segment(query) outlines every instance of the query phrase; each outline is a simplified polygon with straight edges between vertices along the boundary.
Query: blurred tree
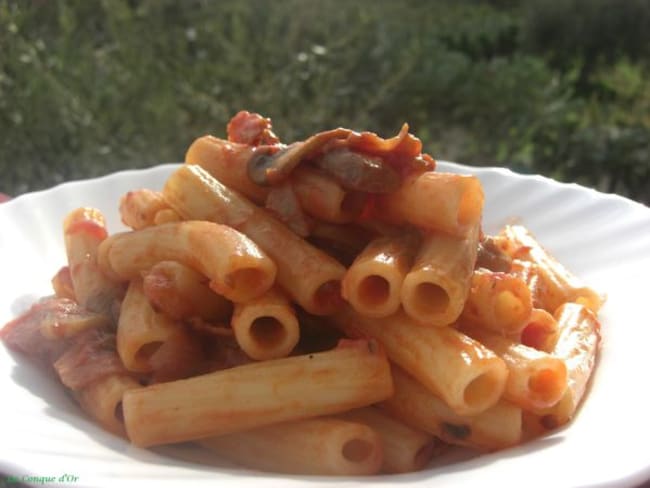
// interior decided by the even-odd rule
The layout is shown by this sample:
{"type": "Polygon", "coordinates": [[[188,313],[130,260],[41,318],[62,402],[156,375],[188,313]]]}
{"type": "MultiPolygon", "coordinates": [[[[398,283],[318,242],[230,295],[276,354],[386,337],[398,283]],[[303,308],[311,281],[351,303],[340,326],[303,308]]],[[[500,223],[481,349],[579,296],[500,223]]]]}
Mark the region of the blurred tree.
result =
{"type": "Polygon", "coordinates": [[[650,85],[648,81],[650,38],[650,3],[641,0],[545,1],[492,0],[487,2],[440,0],[435,2],[371,0],[348,1],[192,0],[74,0],[59,2],[0,0],[0,191],[15,194],[48,186],[64,180],[99,175],[119,169],[181,160],[190,141],[207,132],[223,136],[228,119],[239,109],[255,110],[273,118],[277,133],[288,142],[337,125],[393,135],[406,120],[434,157],[468,163],[508,165],[517,170],[547,174],[649,201],[650,85]]]}

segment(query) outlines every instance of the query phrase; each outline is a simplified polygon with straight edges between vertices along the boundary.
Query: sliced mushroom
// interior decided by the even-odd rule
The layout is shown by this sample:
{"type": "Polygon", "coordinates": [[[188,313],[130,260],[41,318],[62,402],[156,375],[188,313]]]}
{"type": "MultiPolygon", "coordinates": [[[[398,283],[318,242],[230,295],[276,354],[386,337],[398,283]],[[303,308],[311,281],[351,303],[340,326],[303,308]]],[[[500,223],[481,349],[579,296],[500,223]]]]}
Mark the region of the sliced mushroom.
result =
{"type": "Polygon", "coordinates": [[[512,264],[512,258],[502,251],[500,247],[495,243],[494,238],[490,236],[486,236],[483,240],[479,242],[478,247],[477,258],[475,268],[485,268],[497,272],[509,272],[512,264]]]}
{"type": "Polygon", "coordinates": [[[338,148],[323,154],[314,160],[313,164],[331,175],[339,181],[344,188],[350,190],[373,193],[387,193],[395,191],[400,185],[401,181],[400,174],[381,158],[353,151],[346,148],[338,148]]]}
{"type": "Polygon", "coordinates": [[[276,185],[287,179],[295,167],[302,161],[308,158],[322,148],[325,144],[334,139],[344,139],[352,132],[347,129],[340,128],[316,134],[304,141],[294,143],[278,150],[278,146],[260,146],[255,155],[248,162],[248,176],[254,182],[260,185],[276,185]]]}

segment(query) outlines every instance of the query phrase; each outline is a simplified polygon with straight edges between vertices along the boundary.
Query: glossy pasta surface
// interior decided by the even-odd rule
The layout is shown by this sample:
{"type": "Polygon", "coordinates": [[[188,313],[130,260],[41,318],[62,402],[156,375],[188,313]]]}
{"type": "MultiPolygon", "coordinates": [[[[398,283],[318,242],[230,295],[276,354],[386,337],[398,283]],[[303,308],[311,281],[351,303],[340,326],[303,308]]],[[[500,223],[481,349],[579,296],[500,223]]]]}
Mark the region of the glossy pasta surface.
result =
{"type": "Polygon", "coordinates": [[[193,441],[227,459],[230,445],[239,446],[232,461],[260,469],[290,473],[294,461],[297,473],[344,475],[390,473],[424,469],[433,458],[457,446],[487,452],[517,445],[549,433],[572,420],[584,398],[599,353],[601,333],[597,313],[605,299],[562,266],[524,226],[511,225],[489,235],[482,225],[485,197],[478,177],[441,172],[406,126],[392,139],[340,129],[319,133],[306,140],[283,145],[271,131],[270,120],[243,111],[232,119],[227,138],[199,138],[189,149],[187,163],[173,169],[159,190],[132,187],[118,203],[127,232],[108,233],[100,209],[74,210],[68,217],[64,231],[69,253],[54,281],[55,293],[3,327],[1,337],[13,349],[32,355],[54,369],[88,415],[104,428],[145,447],[193,441]],[[100,310],[73,310],[68,303],[89,295],[102,297],[100,310]],[[186,281],[165,278],[160,269],[169,265],[188,268],[186,281]],[[273,462],[259,463],[260,451],[278,445],[273,462]],[[281,446],[283,439],[298,439],[299,452],[281,446]],[[541,339],[535,327],[542,315],[547,334],[541,339]],[[99,357],[106,368],[86,366],[99,357]],[[154,297],[182,297],[157,304],[154,297]],[[522,268],[534,268],[534,274],[522,276],[522,268]],[[64,284],[68,273],[72,278],[72,290],[64,284]],[[322,197],[336,189],[336,199],[322,197]]]}

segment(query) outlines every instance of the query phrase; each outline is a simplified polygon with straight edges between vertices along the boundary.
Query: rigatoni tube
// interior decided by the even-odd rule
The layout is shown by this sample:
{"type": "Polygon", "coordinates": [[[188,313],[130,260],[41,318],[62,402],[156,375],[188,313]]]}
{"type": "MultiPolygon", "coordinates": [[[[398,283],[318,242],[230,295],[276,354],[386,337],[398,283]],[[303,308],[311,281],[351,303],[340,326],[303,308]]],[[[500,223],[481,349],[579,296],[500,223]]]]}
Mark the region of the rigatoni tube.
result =
{"type": "Polygon", "coordinates": [[[463,329],[469,335],[499,355],[507,365],[509,372],[503,397],[527,410],[548,407],[558,402],[567,388],[567,369],[563,360],[550,354],[516,342],[500,335],[478,327],[463,329]]]}
{"type": "Polygon", "coordinates": [[[236,432],[281,422],[337,413],[378,402],[392,395],[393,389],[389,363],[382,349],[371,341],[350,341],[330,351],[249,364],[186,379],[154,385],[127,392],[124,397],[123,406],[127,433],[133,443],[142,447],[197,439],[236,432]]]}
{"type": "Polygon", "coordinates": [[[568,381],[568,386],[563,397],[554,405],[546,409],[535,410],[539,424],[545,430],[553,429],[568,422],[574,415],[583,397],[594,368],[600,341],[600,324],[593,312],[585,306],[574,303],[566,303],[557,310],[555,315],[561,332],[552,354],[565,361],[567,367],[568,381]]]}
{"type": "Polygon", "coordinates": [[[111,317],[111,308],[116,299],[122,296],[124,289],[122,285],[105,274],[98,264],[98,257],[100,245],[108,237],[104,216],[99,210],[88,207],[82,207],[74,210],[67,215],[64,221],[64,240],[69,269],[76,302],[82,307],[88,310],[106,315],[111,317]]]}
{"type": "Polygon", "coordinates": [[[282,291],[276,288],[272,288],[261,296],[245,303],[235,304],[231,320],[231,325],[236,341],[245,353],[250,357],[257,360],[275,359],[288,356],[298,342],[300,335],[299,324],[293,307],[282,291]]]}
{"type": "Polygon", "coordinates": [[[485,269],[477,269],[471,277],[471,287],[461,315],[462,321],[505,335],[509,335],[519,333],[527,323],[533,309],[533,305],[529,290],[524,282],[516,276],[507,273],[490,271],[485,269]]]}
{"type": "Polygon", "coordinates": [[[127,226],[135,230],[141,229],[156,224],[155,220],[158,212],[171,209],[165,201],[161,193],[147,189],[131,190],[121,197],[119,205],[119,211],[122,222],[127,226]]]}
{"type": "MultiPolygon", "coordinates": [[[[250,179],[247,172],[249,163],[258,153],[265,149],[225,140],[208,135],[196,139],[189,147],[185,157],[186,163],[200,166],[226,186],[238,192],[258,204],[264,204],[271,187],[259,186],[250,179]]],[[[310,215],[327,222],[338,223],[350,222],[361,213],[366,198],[363,194],[346,190],[333,178],[314,168],[301,166],[294,169],[290,177],[291,183],[302,208],[310,215]]]]}
{"type": "Polygon", "coordinates": [[[130,282],[125,298],[122,303],[120,316],[118,322],[116,338],[117,350],[121,360],[128,370],[136,372],[151,372],[157,369],[172,370],[181,374],[189,372],[199,358],[186,352],[195,349],[191,344],[195,342],[185,327],[164,314],[155,311],[144,293],[142,279],[135,279],[130,282]],[[192,356],[192,361],[188,361],[188,356],[192,356]]]}
{"type": "Polygon", "coordinates": [[[344,189],[334,178],[316,169],[302,166],[295,169],[291,176],[291,182],[301,206],[308,214],[325,222],[336,223],[348,223],[354,221],[362,212],[366,199],[365,194],[344,189]]]}
{"type": "Polygon", "coordinates": [[[193,165],[198,165],[229,188],[241,193],[256,203],[263,204],[270,188],[258,185],[249,179],[247,174],[248,162],[257,154],[258,149],[250,145],[228,141],[209,135],[198,138],[192,142],[185,155],[185,163],[193,165]]]}
{"type": "Polygon", "coordinates": [[[557,342],[559,335],[559,329],[557,321],[550,313],[543,309],[533,308],[531,313],[524,326],[518,334],[515,334],[515,338],[521,343],[527,346],[546,352],[552,352],[557,342]]]}
{"type": "Polygon", "coordinates": [[[149,269],[144,276],[143,285],[144,293],[155,308],[175,320],[183,320],[197,317],[209,321],[226,321],[232,312],[232,304],[222,296],[215,293],[208,285],[208,278],[195,270],[176,261],[160,261],[149,269]]]}
{"type": "Polygon", "coordinates": [[[511,225],[505,227],[500,234],[498,240],[504,251],[513,258],[531,262],[537,266],[538,279],[542,281],[539,286],[544,286],[547,303],[545,307],[549,312],[554,313],[557,307],[566,302],[574,302],[582,304],[597,314],[605,299],[594,290],[586,286],[551,255],[537,240],[528,229],[520,225],[511,225]]]}
{"type": "Polygon", "coordinates": [[[332,313],[341,305],[340,282],[345,272],[345,268],[333,258],[304,240],[275,218],[267,211],[256,206],[236,192],[232,191],[197,165],[183,165],[171,175],[164,186],[163,193],[169,204],[185,218],[207,220],[227,225],[237,229],[246,235],[268,254],[277,266],[277,282],[295,302],[312,314],[323,315],[332,313]]]}
{"type": "Polygon", "coordinates": [[[113,374],[99,379],[91,383],[79,391],[75,392],[75,396],[81,407],[105,429],[111,432],[125,437],[126,433],[124,425],[122,406],[123,395],[125,391],[132,389],[140,388],[142,386],[132,377],[127,375],[113,374]]]}
{"type": "Polygon", "coordinates": [[[440,442],[430,433],[411,427],[403,422],[392,417],[377,407],[365,407],[340,414],[338,417],[343,419],[362,423],[367,425],[378,433],[383,445],[384,459],[381,471],[389,473],[404,473],[422,470],[441,449],[440,442]]]}
{"type": "Polygon", "coordinates": [[[202,273],[210,279],[210,287],[217,293],[233,301],[246,301],[260,295],[270,288],[274,282],[276,274],[276,267],[272,260],[252,241],[243,234],[230,227],[206,221],[187,221],[148,227],[140,230],[115,234],[103,241],[99,249],[98,261],[101,267],[106,273],[119,279],[126,280],[140,276],[141,272],[148,270],[158,262],[168,260],[178,261],[202,273]]]}
{"type": "Polygon", "coordinates": [[[498,401],[504,390],[508,372],[504,361],[493,352],[477,341],[450,327],[421,327],[401,311],[386,318],[375,319],[363,317],[346,307],[332,318],[336,326],[350,337],[374,337],[384,346],[390,359],[416,378],[431,391],[436,393],[448,403],[451,408],[459,414],[472,415],[487,409],[498,401]]]}
{"type": "Polygon", "coordinates": [[[467,235],[475,225],[479,223],[482,213],[484,198],[482,187],[477,177],[433,171],[428,171],[407,177],[397,191],[382,196],[379,200],[378,213],[382,218],[399,224],[408,223],[429,231],[436,231],[459,236],[467,235]]]}
{"type": "Polygon", "coordinates": [[[316,475],[343,475],[352,476],[376,474],[382,466],[383,451],[381,436],[368,426],[362,423],[327,417],[321,417],[280,423],[236,433],[207,438],[199,441],[201,445],[215,452],[226,459],[236,462],[246,467],[275,472],[316,475]]]}
{"type": "Polygon", "coordinates": [[[455,412],[438,396],[432,393],[415,379],[399,368],[393,367],[395,394],[380,405],[392,415],[411,426],[431,433],[448,443],[486,450],[495,450],[517,444],[522,440],[522,409],[502,399],[489,409],[475,415],[460,415],[455,412]]]}
{"type": "Polygon", "coordinates": [[[453,323],[461,313],[469,291],[478,245],[478,226],[474,226],[463,239],[439,233],[431,234],[424,237],[416,256],[413,266],[404,279],[401,291],[402,304],[406,313],[422,325],[443,326],[453,323]]]}
{"type": "Polygon", "coordinates": [[[417,247],[418,241],[414,235],[395,237],[380,237],[370,242],[356,258],[348,269],[342,282],[342,295],[352,306],[360,314],[371,317],[384,317],[396,312],[401,304],[401,290],[404,279],[411,267],[417,247]]]}

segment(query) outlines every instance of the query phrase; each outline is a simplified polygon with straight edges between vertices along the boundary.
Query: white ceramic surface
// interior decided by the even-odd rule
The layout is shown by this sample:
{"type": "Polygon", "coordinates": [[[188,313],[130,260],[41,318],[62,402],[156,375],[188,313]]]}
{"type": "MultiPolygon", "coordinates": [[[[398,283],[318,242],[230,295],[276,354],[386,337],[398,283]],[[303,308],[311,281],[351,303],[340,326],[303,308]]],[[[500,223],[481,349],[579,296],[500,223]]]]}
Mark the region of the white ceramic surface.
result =
{"type": "MultiPolygon", "coordinates": [[[[451,462],[448,458],[414,474],[350,479],[272,475],[244,470],[215,459],[189,444],[143,451],[103,431],[88,420],[58,384],[19,355],[0,347],[0,472],[18,477],[34,476],[59,478],[66,473],[79,479],[68,483],[48,483],[39,486],[122,487],[132,486],[245,488],[278,486],[282,488],[361,485],[427,487],[469,486],[566,487],[635,486],[650,478],[650,390],[647,379],[650,324],[647,311],[650,268],[650,209],[628,200],[536,176],[522,176],[503,169],[468,167],[440,162],[439,170],[477,174],[482,180],[486,196],[483,228],[491,233],[510,221],[524,223],[563,264],[594,288],[608,295],[602,314],[603,347],[589,396],[575,421],[553,435],[525,445],[492,454],[451,462]]],[[[97,179],[63,184],[50,190],[24,195],[0,206],[0,325],[16,316],[40,296],[51,293],[50,279],[65,261],[61,228],[65,213],[83,204],[98,207],[106,214],[110,232],[122,229],[117,211],[118,198],[132,188],[160,189],[174,165],[164,165],[149,169],[123,172],[97,179]]]]}

